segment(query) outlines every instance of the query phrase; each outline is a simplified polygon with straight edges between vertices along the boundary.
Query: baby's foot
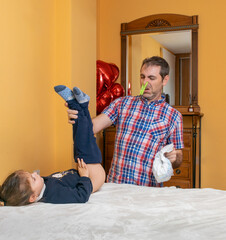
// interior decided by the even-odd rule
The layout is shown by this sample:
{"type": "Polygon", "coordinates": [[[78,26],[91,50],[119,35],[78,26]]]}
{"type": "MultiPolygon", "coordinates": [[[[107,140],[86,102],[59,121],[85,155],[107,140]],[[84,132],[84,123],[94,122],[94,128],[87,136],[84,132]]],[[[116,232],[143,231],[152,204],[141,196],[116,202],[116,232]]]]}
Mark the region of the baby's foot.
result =
{"type": "Polygon", "coordinates": [[[74,96],[76,99],[80,104],[84,103],[89,102],[90,98],[87,94],[83,93],[79,88],[75,87],[73,89],[74,96]]]}
{"type": "Polygon", "coordinates": [[[57,85],[59,86],[55,86],[54,89],[65,101],[69,101],[73,99],[75,99],[75,97],[72,91],[67,87],[63,85],[57,85]]]}

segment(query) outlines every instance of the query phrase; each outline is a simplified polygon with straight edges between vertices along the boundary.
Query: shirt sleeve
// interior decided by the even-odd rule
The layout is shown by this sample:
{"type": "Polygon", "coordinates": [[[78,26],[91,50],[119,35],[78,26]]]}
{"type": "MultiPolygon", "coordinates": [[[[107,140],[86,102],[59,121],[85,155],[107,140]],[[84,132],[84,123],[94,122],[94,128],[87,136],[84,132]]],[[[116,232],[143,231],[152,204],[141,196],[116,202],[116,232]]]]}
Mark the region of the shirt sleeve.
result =
{"type": "Polygon", "coordinates": [[[177,115],[176,113],[176,118],[172,128],[171,131],[170,135],[168,139],[168,144],[173,142],[175,149],[180,149],[184,148],[183,137],[183,119],[181,114],[179,112],[177,115]]]}
{"type": "Polygon", "coordinates": [[[121,97],[119,98],[118,98],[112,102],[110,104],[108,107],[106,107],[102,113],[108,116],[112,122],[112,124],[116,125],[118,118],[120,110],[122,99],[122,97],[121,97]]]}

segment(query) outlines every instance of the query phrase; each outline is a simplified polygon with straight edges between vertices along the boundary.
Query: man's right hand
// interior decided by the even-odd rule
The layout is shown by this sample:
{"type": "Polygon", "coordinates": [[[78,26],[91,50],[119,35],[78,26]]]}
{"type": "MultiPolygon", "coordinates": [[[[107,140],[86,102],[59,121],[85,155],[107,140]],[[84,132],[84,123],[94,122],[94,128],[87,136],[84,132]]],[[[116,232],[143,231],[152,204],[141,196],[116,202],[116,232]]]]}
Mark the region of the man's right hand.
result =
{"type": "MultiPolygon", "coordinates": [[[[68,123],[73,124],[76,122],[72,119],[77,119],[78,117],[78,111],[76,110],[69,109],[67,110],[68,116],[68,123]]],[[[68,107],[68,103],[66,101],[65,106],[68,107]]]]}
{"type": "MultiPolygon", "coordinates": [[[[112,123],[110,119],[107,115],[103,114],[99,114],[99,115],[92,119],[93,126],[93,130],[94,134],[96,134],[102,130],[112,125],[112,123]]],[[[68,123],[73,124],[76,122],[72,119],[77,119],[78,117],[78,112],[77,110],[73,110],[69,109],[67,110],[68,116],[68,123]]],[[[66,101],[65,106],[68,107],[68,103],[66,101]]]]}

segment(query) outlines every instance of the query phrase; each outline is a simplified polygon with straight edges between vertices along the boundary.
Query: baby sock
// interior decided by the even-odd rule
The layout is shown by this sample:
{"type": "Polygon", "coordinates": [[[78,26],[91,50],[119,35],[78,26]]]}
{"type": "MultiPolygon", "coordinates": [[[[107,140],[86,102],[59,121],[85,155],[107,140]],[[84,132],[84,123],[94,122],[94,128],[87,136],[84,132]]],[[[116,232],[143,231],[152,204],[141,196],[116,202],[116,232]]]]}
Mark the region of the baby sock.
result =
{"type": "Polygon", "coordinates": [[[72,90],[67,87],[63,85],[57,85],[59,86],[55,86],[54,89],[68,104],[69,109],[71,109],[79,111],[78,115],[82,114],[84,114],[80,112],[82,109],[78,102],[77,102],[73,93],[72,90]]]}
{"type": "Polygon", "coordinates": [[[77,101],[81,104],[87,102],[89,102],[90,98],[87,94],[83,93],[79,88],[75,87],[74,86],[73,91],[74,95],[77,101]]]}
{"type": "Polygon", "coordinates": [[[82,108],[83,108],[84,114],[88,117],[90,117],[89,110],[88,111],[88,106],[90,98],[90,97],[79,89],[80,88],[74,87],[73,90],[74,96],[77,101],[82,108]]]}
{"type": "Polygon", "coordinates": [[[72,91],[67,87],[63,85],[57,85],[59,86],[55,86],[54,89],[65,101],[69,101],[73,99],[75,99],[75,97],[72,91]]]}

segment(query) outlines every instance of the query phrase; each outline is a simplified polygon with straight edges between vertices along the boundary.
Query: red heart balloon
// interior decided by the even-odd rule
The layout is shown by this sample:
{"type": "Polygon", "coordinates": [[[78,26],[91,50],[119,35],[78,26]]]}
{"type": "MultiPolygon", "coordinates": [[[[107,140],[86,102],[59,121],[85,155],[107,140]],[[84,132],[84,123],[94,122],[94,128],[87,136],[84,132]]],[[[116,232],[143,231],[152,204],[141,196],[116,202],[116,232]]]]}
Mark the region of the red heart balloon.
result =
{"type": "Polygon", "coordinates": [[[128,93],[127,93],[130,97],[132,93],[131,90],[131,84],[129,80],[128,85],[128,93]]]}
{"type": "Polygon", "coordinates": [[[107,88],[111,86],[113,82],[115,82],[119,75],[119,71],[118,67],[114,64],[110,63],[107,63],[103,61],[99,60],[97,60],[97,68],[99,72],[100,75],[102,75],[104,82],[104,83],[107,88]]]}
{"type": "Polygon", "coordinates": [[[118,66],[112,63],[108,64],[110,65],[112,72],[112,83],[116,81],[119,75],[119,68],[117,67],[118,66]]]}
{"type": "Polygon", "coordinates": [[[113,98],[113,96],[111,92],[107,90],[105,91],[97,98],[96,107],[97,114],[100,114],[104,109],[106,107],[109,105],[113,98]]]}
{"type": "Polygon", "coordinates": [[[124,90],[124,89],[121,84],[117,83],[114,83],[109,90],[112,94],[113,95],[113,99],[112,100],[116,99],[116,98],[124,96],[125,91],[124,90]]]}
{"type": "Polygon", "coordinates": [[[100,95],[101,91],[102,92],[104,85],[104,80],[102,75],[99,70],[100,69],[97,69],[96,74],[96,92],[97,96],[100,95]]]}

